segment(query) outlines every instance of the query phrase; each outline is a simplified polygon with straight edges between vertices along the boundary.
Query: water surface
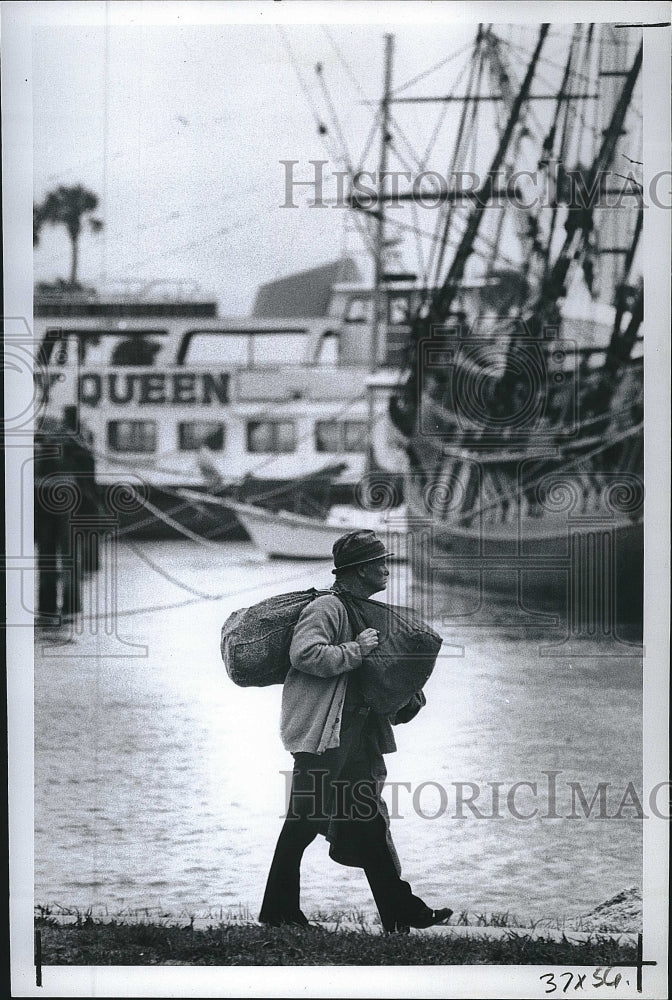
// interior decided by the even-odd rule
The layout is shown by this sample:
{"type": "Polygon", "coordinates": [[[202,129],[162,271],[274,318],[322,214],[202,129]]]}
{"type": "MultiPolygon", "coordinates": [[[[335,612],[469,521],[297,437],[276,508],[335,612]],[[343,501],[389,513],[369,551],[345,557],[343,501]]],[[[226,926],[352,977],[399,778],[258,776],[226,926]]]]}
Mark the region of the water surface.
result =
{"type": "MultiPolygon", "coordinates": [[[[35,903],[112,912],[146,909],[173,915],[202,914],[240,905],[256,915],[285,803],[285,776],[292,764],[279,739],[280,688],[239,689],[228,680],[218,651],[221,624],[232,610],[277,592],[330,583],[329,565],[262,560],[247,543],[222,543],[207,550],[186,542],[125,543],[118,552],[118,639],[89,628],[67,645],[37,642],[35,658],[35,903]],[[216,600],[201,600],[194,592],[221,596],[216,600]]],[[[630,780],[641,791],[641,665],[639,660],[587,644],[575,657],[542,657],[539,647],[559,638],[547,630],[533,635],[503,624],[473,628],[468,618],[458,625],[436,620],[447,644],[426,689],[428,705],[412,723],[395,729],[399,751],[387,758],[390,781],[410,783],[410,790],[400,786],[393,833],[406,878],[431,905],[449,904],[455,911],[507,911],[533,918],[580,914],[629,885],[641,885],[641,823],[628,808],[620,819],[566,818],[572,807],[568,782],[579,782],[589,802],[599,782],[608,782],[608,812],[613,815],[630,780]],[[548,771],[557,771],[557,818],[548,818],[548,771]],[[512,804],[523,815],[539,810],[532,819],[517,819],[505,803],[514,782],[536,782],[537,789],[519,785],[512,804]],[[487,819],[457,807],[458,786],[474,805],[487,819]]],[[[307,850],[303,868],[302,903],[306,912],[353,907],[374,910],[363,872],[333,864],[321,837],[307,850]]],[[[453,615],[460,609],[460,595],[446,595],[441,606],[453,615]]]]}

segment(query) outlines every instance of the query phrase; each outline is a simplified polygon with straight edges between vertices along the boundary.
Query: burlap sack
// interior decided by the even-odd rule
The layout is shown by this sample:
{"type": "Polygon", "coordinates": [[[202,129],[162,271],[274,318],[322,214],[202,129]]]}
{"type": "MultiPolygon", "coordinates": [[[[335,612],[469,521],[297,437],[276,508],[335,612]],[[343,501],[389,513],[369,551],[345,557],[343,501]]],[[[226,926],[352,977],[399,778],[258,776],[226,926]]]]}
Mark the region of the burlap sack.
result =
{"type": "Polygon", "coordinates": [[[376,601],[357,597],[344,591],[339,591],[338,596],[346,608],[353,629],[356,635],[366,628],[375,628],[379,634],[379,646],[366,656],[358,673],[362,696],[372,710],[383,715],[393,715],[408,704],[413,695],[422,690],[434,668],[443,640],[431,627],[417,617],[411,609],[389,605],[376,601]]]}
{"type": "Polygon", "coordinates": [[[260,687],[283,683],[290,668],[289,650],[296,623],[303,609],[322,592],[313,588],[303,591],[291,592],[266,599],[249,608],[240,609],[232,613],[222,627],[220,643],[221,655],[229,676],[234,683],[241,687],[252,686],[260,687]]]}

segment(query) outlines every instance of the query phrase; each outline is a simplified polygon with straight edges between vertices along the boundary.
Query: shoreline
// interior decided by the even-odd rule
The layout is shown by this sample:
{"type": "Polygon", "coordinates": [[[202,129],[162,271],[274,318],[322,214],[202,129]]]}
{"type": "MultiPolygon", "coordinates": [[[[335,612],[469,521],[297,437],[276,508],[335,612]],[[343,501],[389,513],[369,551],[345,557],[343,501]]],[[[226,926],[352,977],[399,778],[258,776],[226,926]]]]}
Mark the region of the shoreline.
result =
{"type": "MultiPolygon", "coordinates": [[[[453,933],[459,936],[481,934],[495,937],[517,932],[533,938],[550,938],[559,940],[569,935],[578,940],[588,940],[595,936],[627,939],[635,942],[642,928],[629,922],[627,926],[618,927],[601,924],[587,927],[584,918],[541,918],[536,920],[518,921],[514,915],[493,913],[489,915],[475,914],[454,914],[447,924],[426,929],[433,932],[453,933]]],[[[55,912],[49,907],[37,907],[34,922],[36,927],[47,926],[78,929],[86,925],[106,926],[151,927],[173,929],[185,928],[203,931],[216,927],[263,927],[253,915],[238,915],[229,913],[194,916],[187,914],[153,914],[140,910],[130,913],[94,913],[88,910],[55,912]]],[[[307,912],[312,925],[330,931],[360,931],[370,934],[379,934],[383,931],[377,916],[367,913],[346,913],[341,916],[307,912]]]]}
{"type": "MultiPolygon", "coordinates": [[[[631,886],[597,905],[587,913],[550,917],[522,919],[513,911],[455,911],[447,924],[431,930],[453,931],[459,934],[490,931],[500,933],[518,931],[537,936],[561,936],[569,933],[587,938],[595,934],[636,938],[642,930],[642,894],[638,886],[631,886]]],[[[35,925],[81,926],[85,923],[173,927],[184,923],[195,930],[205,930],[213,926],[258,926],[256,915],[247,905],[241,903],[227,907],[217,907],[200,914],[185,909],[176,914],[160,907],[126,908],[111,912],[107,906],[80,908],[53,903],[49,905],[35,904],[35,925]]],[[[307,911],[310,921],[330,930],[347,929],[377,933],[381,929],[378,915],[374,910],[355,907],[348,909],[307,911]]]]}

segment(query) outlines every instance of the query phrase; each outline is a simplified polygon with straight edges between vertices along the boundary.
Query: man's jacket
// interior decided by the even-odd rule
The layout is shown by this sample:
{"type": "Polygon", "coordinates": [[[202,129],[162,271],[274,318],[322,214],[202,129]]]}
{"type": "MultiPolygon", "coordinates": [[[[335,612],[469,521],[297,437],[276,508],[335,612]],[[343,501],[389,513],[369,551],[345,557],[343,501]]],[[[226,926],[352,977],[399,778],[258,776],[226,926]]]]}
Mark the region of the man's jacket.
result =
{"type": "MultiPolygon", "coordinates": [[[[302,752],[318,753],[339,746],[341,721],[348,675],[362,665],[361,649],[355,639],[344,605],[336,595],[327,594],[312,601],[301,613],[295,628],[290,649],[291,667],[284,682],[281,718],[281,735],[285,749],[293,753],[302,752]]],[[[390,722],[387,718],[376,714],[377,742],[380,753],[395,752],[396,745],[390,722]]]]}

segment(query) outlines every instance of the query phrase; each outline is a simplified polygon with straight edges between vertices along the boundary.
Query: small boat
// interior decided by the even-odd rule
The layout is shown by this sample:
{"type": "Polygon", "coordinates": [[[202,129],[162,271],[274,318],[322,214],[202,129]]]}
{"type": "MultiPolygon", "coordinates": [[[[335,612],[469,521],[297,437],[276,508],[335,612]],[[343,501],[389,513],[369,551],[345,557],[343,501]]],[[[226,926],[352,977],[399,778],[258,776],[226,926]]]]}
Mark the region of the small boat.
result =
{"type": "MultiPolygon", "coordinates": [[[[345,531],[366,528],[376,530],[393,554],[393,558],[398,561],[405,560],[405,519],[403,508],[397,508],[384,517],[376,512],[369,512],[343,505],[331,508],[326,518],[310,517],[284,510],[274,511],[255,505],[241,503],[227,498],[209,497],[208,502],[225,508],[234,513],[258,549],[270,558],[328,560],[332,559],[332,548],[334,543],[345,531]]],[[[204,494],[183,488],[179,493],[187,500],[202,502],[204,494]]]]}

